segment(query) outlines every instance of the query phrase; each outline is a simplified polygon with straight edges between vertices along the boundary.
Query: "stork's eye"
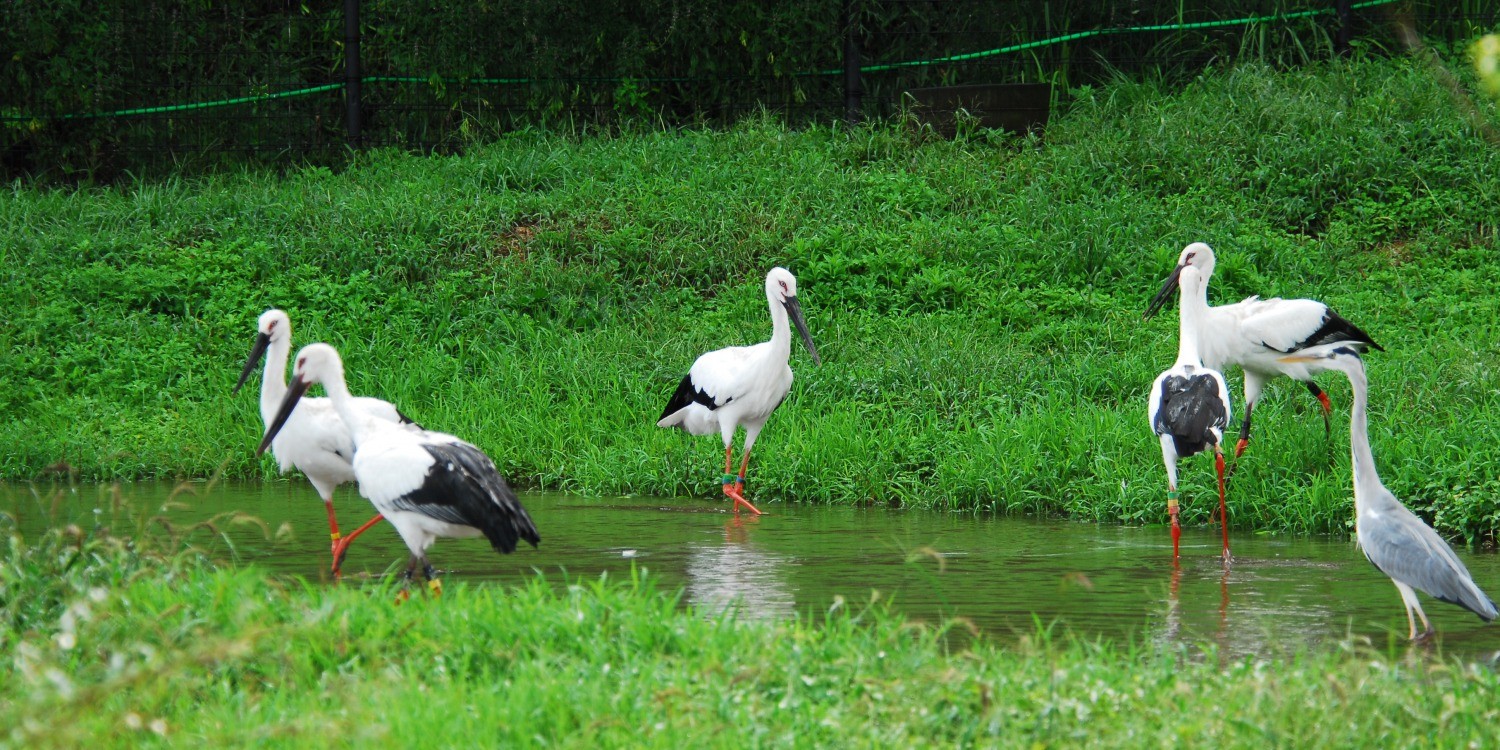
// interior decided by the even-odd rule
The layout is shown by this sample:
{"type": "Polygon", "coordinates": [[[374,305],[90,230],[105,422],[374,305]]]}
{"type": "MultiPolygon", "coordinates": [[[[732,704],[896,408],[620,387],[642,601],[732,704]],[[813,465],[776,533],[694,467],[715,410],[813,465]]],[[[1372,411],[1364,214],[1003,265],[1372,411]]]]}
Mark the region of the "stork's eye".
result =
{"type": "Polygon", "coordinates": [[[1196,253],[1189,253],[1186,258],[1186,262],[1191,262],[1194,257],[1195,257],[1196,253]]]}
{"type": "Polygon", "coordinates": [[[779,283],[783,291],[788,291],[788,287],[786,283],[787,282],[781,281],[777,283],[779,283]]]}

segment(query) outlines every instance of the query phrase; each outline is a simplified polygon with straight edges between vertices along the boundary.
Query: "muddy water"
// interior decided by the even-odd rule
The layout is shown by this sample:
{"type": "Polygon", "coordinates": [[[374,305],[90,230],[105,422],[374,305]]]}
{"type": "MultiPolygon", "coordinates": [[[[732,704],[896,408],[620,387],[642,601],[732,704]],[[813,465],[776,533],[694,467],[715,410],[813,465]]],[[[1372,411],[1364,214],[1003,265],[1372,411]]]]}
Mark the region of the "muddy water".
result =
{"type": "MultiPolygon", "coordinates": [[[[517,582],[542,574],[552,580],[628,574],[633,564],[648,569],[668,591],[682,587],[685,602],[707,613],[738,605],[744,618],[783,618],[823,612],[841,597],[849,606],[864,603],[876,592],[914,620],[965,617],[983,631],[1001,639],[1034,632],[1037,621],[1082,635],[1216,646],[1226,654],[1276,654],[1304,646],[1329,649],[1352,634],[1384,648],[1393,632],[1404,639],[1406,624],[1397,590],[1347,540],[1319,537],[1233,536],[1234,565],[1225,571],[1215,528],[1185,529],[1181,567],[1173,571],[1167,530],[985,515],[769,504],[766,517],[730,516],[726,504],[711,499],[583,498],[548,493],[522,496],[544,539],[540,548],[499,556],[482,540],[439,540],[429,556],[449,581],[517,582]]],[[[266,526],[221,522],[222,538],[201,530],[193,537],[226,560],[325,581],[330,557],[324,506],[305,482],[258,484],[132,484],[117,489],[129,506],[168,517],[178,528],[236,510],[257,516],[266,526]]],[[[122,523],[110,486],[0,485],[0,509],[14,516],[28,535],[58,524],[122,523]]],[[[1500,625],[1485,626],[1469,612],[1423,597],[1425,609],[1441,632],[1441,651],[1484,660],[1500,649],[1500,625]]],[[[406,550],[390,526],[381,523],[354,543],[344,566],[347,579],[386,574],[405,564],[406,550]]],[[[1500,596],[1500,555],[1458,552],[1483,587],[1500,596]]],[[[368,505],[346,486],[336,496],[345,531],[373,515],[368,505]]]]}

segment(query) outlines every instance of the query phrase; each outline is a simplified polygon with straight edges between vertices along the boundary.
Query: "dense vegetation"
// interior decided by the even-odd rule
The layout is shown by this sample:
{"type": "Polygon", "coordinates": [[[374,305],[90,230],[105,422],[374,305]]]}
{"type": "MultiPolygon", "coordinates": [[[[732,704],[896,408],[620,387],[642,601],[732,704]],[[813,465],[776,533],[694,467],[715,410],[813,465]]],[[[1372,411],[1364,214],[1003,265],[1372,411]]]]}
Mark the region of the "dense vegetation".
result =
{"type": "Polygon", "coordinates": [[[1495,698],[1500,682],[1495,670],[1433,658],[1427,649],[1381,652],[1355,642],[1320,654],[1293,652],[1263,660],[1178,648],[1079,641],[1041,630],[1010,647],[966,637],[962,623],[911,624],[878,606],[843,606],[784,622],[744,622],[682,610],[641,571],[627,580],[542,581],[518,588],[452,586],[441,598],[416,597],[394,608],[390,584],[323,586],[270,578],[259,568],[217,569],[197,556],[167,553],[151,532],[130,539],[60,530],[25,540],[0,516],[0,728],[0,747],[215,746],[528,745],[575,747],[1074,746],[1410,746],[1492,746],[1500,737],[1495,698]]]}
{"type": "MultiPolygon", "coordinates": [[[[934,8],[913,2],[719,2],[715,0],[636,0],[631,3],[523,0],[494,3],[436,3],[407,0],[362,0],[360,52],[365,143],[463,149],[475,136],[524,124],[548,127],[657,118],[672,125],[733,121],[767,106],[794,118],[831,119],[844,111],[844,39],[852,32],[864,65],[900,65],[864,75],[867,113],[886,114],[908,89],[937,85],[1046,81],[1064,90],[1120,71],[1190,77],[1211,63],[1242,60],[1295,65],[1334,56],[1339,20],[1326,0],[1193,0],[1181,3],[1120,3],[1109,0],[962,0],[934,8]],[[1097,35],[1008,54],[937,64],[901,65],[1082,33],[1097,35]],[[1127,32],[1143,27],[1276,17],[1280,13],[1294,18],[1178,31],[1127,32]]],[[[112,180],[141,170],[241,163],[254,156],[281,164],[287,152],[340,164],[345,154],[345,3],[334,0],[257,0],[230,5],[54,0],[0,4],[0,92],[0,174],[112,180]],[[286,98],[141,116],[108,116],[123,111],[287,94],[286,98]]],[[[1482,19],[1494,20],[1494,0],[1404,0],[1357,3],[1350,30],[1363,50],[1400,50],[1391,21],[1398,17],[1435,41],[1468,40],[1482,19]]]]}
{"type": "MultiPolygon", "coordinates": [[[[1371,358],[1373,443],[1387,485],[1447,533],[1483,539],[1500,526],[1499,245],[1494,208],[1500,192],[1500,160],[1441,82],[1418,62],[1336,61],[1287,73],[1245,65],[1174,90],[1144,82],[1081,90],[1041,142],[978,131],[949,142],[897,123],[853,130],[747,122],[727,131],[638,132],[604,138],[525,131],[460,157],[427,158],[378,151],[338,174],[325,169],[146,182],[115,189],[51,190],[11,184],[0,206],[0,476],[24,480],[61,461],[84,478],[270,474],[271,462],[252,456],[260,426],[253,393],[229,394],[263,308],[289,309],[297,343],[327,340],[343,350],[354,391],[390,398],[423,423],[460,434],[485,447],[520,485],[586,492],[716,495],[721,446],[652,425],[680,375],[700,351],[768,336],[762,276],[775,263],[794,270],[824,366],[794,353],[797,384],[757,446],[748,492],[757,501],[878,503],[1042,513],[1133,523],[1161,521],[1165,479],[1143,415],[1150,380],[1176,356],[1174,316],[1141,323],[1141,312],[1185,243],[1205,239],[1219,250],[1214,302],[1256,294],[1323,298],[1390,349],[1371,358]]],[[[1256,409],[1258,433],[1231,486],[1231,520],[1242,528],[1341,530],[1351,517],[1344,382],[1323,378],[1338,410],[1329,440],[1310,396],[1282,380],[1256,409]]],[[[1207,521],[1213,473],[1206,461],[1184,464],[1186,520],[1207,521]]]]}

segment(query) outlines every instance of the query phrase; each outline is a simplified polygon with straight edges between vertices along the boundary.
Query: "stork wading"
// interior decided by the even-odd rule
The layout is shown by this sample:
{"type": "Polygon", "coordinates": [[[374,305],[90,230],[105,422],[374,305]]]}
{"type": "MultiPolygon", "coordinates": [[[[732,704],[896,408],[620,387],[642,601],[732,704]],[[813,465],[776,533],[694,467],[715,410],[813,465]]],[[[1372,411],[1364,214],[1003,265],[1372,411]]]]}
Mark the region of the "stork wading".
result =
{"type": "Polygon", "coordinates": [[[1203,365],[1198,349],[1200,317],[1189,312],[1193,301],[1188,299],[1206,285],[1206,278],[1195,267],[1180,268],[1182,307],[1179,318],[1179,352],[1175,364],[1156,378],[1151,389],[1148,405],[1149,422],[1159,441],[1168,478],[1168,512],[1170,517],[1174,565],[1178,559],[1180,538],[1177,463],[1180,458],[1192,456],[1210,449],[1214,452],[1223,539],[1223,559],[1227,563],[1231,560],[1227,524],[1227,505],[1225,495],[1225,468],[1222,446],[1223,434],[1230,418],[1231,410],[1227,387],[1221,372],[1203,365]]]}
{"type": "Polygon", "coordinates": [[[426,553],[437,537],[466,538],[484,536],[498,553],[512,553],[522,539],[536,547],[541,539],[533,522],[490,458],[480,449],[450,434],[427,431],[412,431],[362,412],[346,387],[342,361],[334,348],[322,343],[306,346],[298,353],[292,381],[257,451],[262,452],[271,444],[313,382],[322,384],[335,410],[348,426],[354,445],[352,469],[360,491],[394,527],[412,554],[405,575],[409,581],[419,565],[434,593],[441,589],[426,553]]]}
{"type": "MultiPolygon", "coordinates": [[[[269,444],[283,474],[293,466],[304,474],[325,503],[332,542],[332,572],[337,576],[350,543],[382,519],[378,515],[346,536],[340,534],[332,499],[336,486],[356,479],[351,464],[354,453],[354,445],[349,430],[327,398],[303,398],[269,444]]],[[[259,317],[256,338],[234,391],[239,391],[261,360],[265,359],[259,405],[264,427],[268,431],[287,392],[286,369],[291,348],[291,326],[288,313],[272,308],[259,317]]],[[[405,426],[413,431],[422,429],[389,402],[374,398],[353,398],[353,408],[375,419],[405,426]]]]}
{"type": "Polygon", "coordinates": [[[790,323],[795,325],[814,362],[820,365],[820,359],[807,328],[797,296],[797,281],[785,268],[775,267],[767,274],[765,286],[773,328],[771,340],[752,346],[730,347],[709,352],[698,357],[670,399],[657,423],[659,427],[678,427],[696,436],[720,432],[725,449],[723,493],[732,500],[735,514],[743,507],[758,515],[760,511],[743,497],[743,489],[751,450],[767,420],[789,393],[793,378],[789,362],[791,347],[790,323]],[[738,475],[732,474],[733,437],[740,425],[745,429],[744,452],[738,475]]]}

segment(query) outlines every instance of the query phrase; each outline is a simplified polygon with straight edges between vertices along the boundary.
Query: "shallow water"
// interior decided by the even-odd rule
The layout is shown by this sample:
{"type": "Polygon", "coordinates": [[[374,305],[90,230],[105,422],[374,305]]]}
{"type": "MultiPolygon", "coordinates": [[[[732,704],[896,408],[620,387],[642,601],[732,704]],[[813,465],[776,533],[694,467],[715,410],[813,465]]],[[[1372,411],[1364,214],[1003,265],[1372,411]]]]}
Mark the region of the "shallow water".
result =
{"type": "MultiPolygon", "coordinates": [[[[1036,621],[1087,636],[1215,645],[1222,653],[1273,655],[1304,646],[1329,649],[1352,634],[1384,648],[1394,633],[1403,641],[1406,625],[1399,593],[1347,540],[1243,534],[1230,537],[1236,561],[1227,572],[1220,561],[1216,528],[1185,528],[1180,569],[1173,571],[1166,528],[1134,528],[999,516],[904,510],[768,505],[766,517],[732,516],[727,504],[712,499],[588,498],[546,493],[521,496],[544,538],[539,548],[499,556],[482,539],[437,541],[429,558],[452,581],[519,582],[542,573],[552,580],[628,574],[633,564],[648,569],[668,592],[682,586],[685,602],[710,613],[739,602],[743,618],[780,618],[825,611],[841,596],[849,606],[861,606],[876,590],[910,618],[928,621],[961,616],[1000,640],[1035,632],[1036,621]]],[[[308,485],[296,481],[261,484],[134,484],[119,486],[119,495],[136,507],[163,514],[180,526],[234,510],[252,514],[283,535],[270,539],[259,525],[220,523],[231,545],[202,531],[194,538],[224,557],[315,580],[328,579],[329,547],[324,507],[308,485]]],[[[114,491],[107,485],[0,485],[0,509],[15,516],[26,535],[66,522],[87,526],[111,519],[114,491]]],[[[1423,605],[1441,634],[1439,648],[1446,654],[1488,660],[1500,647],[1500,625],[1486,626],[1466,610],[1424,597],[1423,605]]],[[[384,574],[405,564],[406,549],[388,524],[379,524],[353,543],[344,566],[348,579],[384,574]]],[[[1500,555],[1458,552],[1483,588],[1500,595],[1500,555]]],[[[346,486],[335,497],[345,532],[373,515],[369,505],[346,486]]]]}

